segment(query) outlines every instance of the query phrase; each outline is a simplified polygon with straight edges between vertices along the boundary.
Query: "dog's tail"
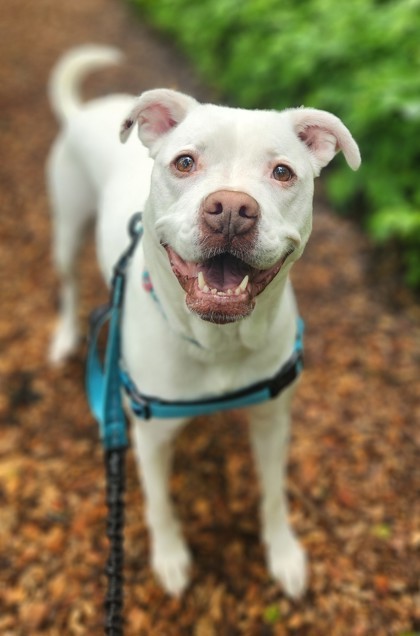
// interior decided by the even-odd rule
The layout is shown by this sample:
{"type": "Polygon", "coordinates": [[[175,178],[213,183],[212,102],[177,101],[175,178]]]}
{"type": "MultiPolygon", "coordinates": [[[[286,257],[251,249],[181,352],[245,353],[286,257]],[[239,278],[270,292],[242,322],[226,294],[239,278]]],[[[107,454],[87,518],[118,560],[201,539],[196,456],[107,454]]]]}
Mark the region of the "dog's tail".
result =
{"type": "Polygon", "coordinates": [[[95,45],[86,45],[69,51],[61,58],[53,69],[50,78],[48,88],[49,98],[53,112],[61,123],[65,123],[74,113],[80,109],[82,102],[79,89],[83,78],[90,72],[109,65],[119,63],[123,56],[119,50],[111,47],[95,45]]]}

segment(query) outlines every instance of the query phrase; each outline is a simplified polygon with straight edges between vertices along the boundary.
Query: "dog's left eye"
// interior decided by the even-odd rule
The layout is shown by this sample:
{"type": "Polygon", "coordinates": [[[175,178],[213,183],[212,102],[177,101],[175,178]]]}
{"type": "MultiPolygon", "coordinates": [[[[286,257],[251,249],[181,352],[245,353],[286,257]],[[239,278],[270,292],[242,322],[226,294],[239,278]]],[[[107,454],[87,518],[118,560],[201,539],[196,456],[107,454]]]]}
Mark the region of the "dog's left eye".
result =
{"type": "Polygon", "coordinates": [[[278,164],[274,169],[272,174],[273,178],[279,181],[284,182],[290,181],[294,176],[294,174],[291,169],[287,166],[283,164],[278,164]]]}
{"type": "Polygon", "coordinates": [[[176,169],[180,172],[186,173],[191,172],[191,171],[194,167],[195,163],[193,158],[191,156],[187,155],[181,155],[175,160],[174,164],[176,169]]]}

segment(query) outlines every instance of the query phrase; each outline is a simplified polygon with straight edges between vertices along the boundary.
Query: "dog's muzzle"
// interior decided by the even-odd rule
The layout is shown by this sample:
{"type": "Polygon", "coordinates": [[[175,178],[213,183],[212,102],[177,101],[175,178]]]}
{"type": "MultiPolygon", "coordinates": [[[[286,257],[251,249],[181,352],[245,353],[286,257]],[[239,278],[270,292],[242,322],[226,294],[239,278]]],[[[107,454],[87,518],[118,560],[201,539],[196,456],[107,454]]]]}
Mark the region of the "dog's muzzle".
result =
{"type": "Polygon", "coordinates": [[[260,210],[257,201],[244,192],[218,191],[210,195],[204,200],[199,217],[199,234],[203,258],[198,262],[186,262],[169,244],[164,245],[173,271],[186,294],[186,303],[190,310],[197,314],[204,320],[218,324],[234,322],[249,315],[254,308],[257,295],[261,293],[279,272],[287,256],[285,255],[270,268],[265,270],[253,267],[250,263],[256,240],[260,210]]]}

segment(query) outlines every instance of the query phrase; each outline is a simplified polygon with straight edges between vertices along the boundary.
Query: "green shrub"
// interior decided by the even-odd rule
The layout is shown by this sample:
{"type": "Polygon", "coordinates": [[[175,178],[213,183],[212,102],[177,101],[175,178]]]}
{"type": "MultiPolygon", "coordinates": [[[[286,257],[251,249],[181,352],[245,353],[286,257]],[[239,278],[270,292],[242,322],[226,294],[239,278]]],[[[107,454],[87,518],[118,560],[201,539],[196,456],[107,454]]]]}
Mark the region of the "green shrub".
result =
{"type": "Polygon", "coordinates": [[[219,89],[225,99],[238,106],[282,109],[303,104],[332,111],[345,121],[360,145],[363,161],[361,171],[351,174],[342,160],[337,162],[326,181],[330,197],[339,210],[358,212],[365,220],[367,229],[377,241],[397,240],[405,257],[408,282],[420,285],[420,180],[417,175],[420,165],[420,0],[354,0],[348,3],[340,3],[333,0],[241,0],[204,0],[188,3],[178,0],[130,0],[160,29],[172,35],[183,48],[206,80],[219,89]]]}

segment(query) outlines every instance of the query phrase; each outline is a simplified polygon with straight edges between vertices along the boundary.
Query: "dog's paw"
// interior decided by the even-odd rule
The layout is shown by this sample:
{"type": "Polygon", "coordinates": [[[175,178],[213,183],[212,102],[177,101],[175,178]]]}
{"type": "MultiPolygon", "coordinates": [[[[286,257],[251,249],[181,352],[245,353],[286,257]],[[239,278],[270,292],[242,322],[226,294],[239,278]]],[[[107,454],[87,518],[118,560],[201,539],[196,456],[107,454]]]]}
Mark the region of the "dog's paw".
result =
{"type": "Polygon", "coordinates": [[[163,588],[171,595],[177,597],[181,595],[189,583],[189,573],[191,566],[191,557],[189,551],[181,537],[173,537],[170,542],[166,542],[165,547],[156,545],[153,552],[152,565],[154,571],[163,588]]]}
{"type": "Polygon", "coordinates": [[[298,541],[291,532],[286,535],[282,534],[282,540],[276,540],[268,549],[268,563],[270,571],[273,577],[282,584],[284,591],[288,597],[296,600],[302,596],[306,590],[308,574],[306,554],[298,541]]]}
{"type": "Polygon", "coordinates": [[[70,328],[67,324],[59,323],[51,342],[48,354],[49,363],[53,366],[59,366],[76,351],[79,343],[79,334],[77,328],[70,328]]]}

